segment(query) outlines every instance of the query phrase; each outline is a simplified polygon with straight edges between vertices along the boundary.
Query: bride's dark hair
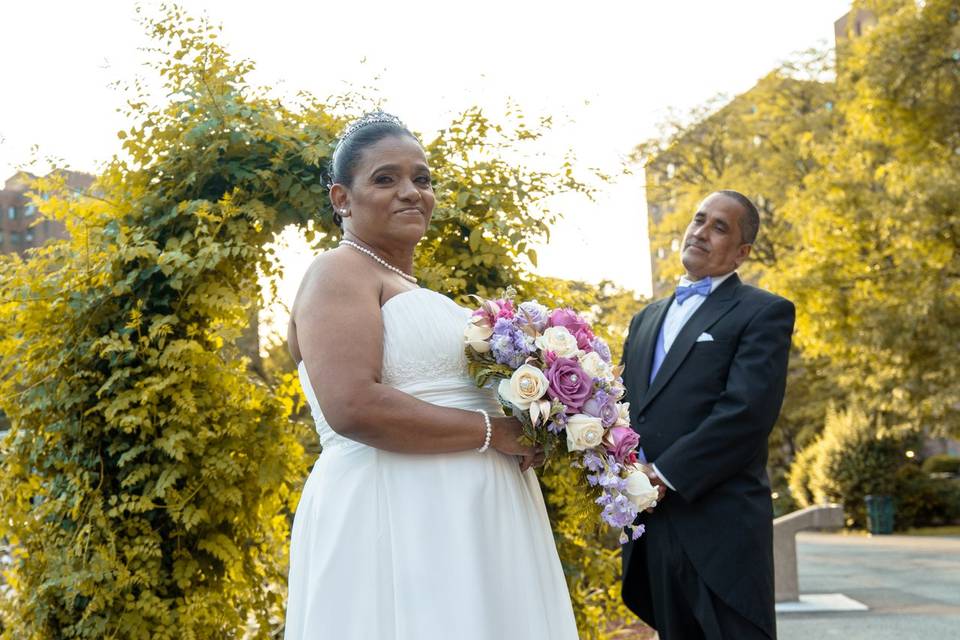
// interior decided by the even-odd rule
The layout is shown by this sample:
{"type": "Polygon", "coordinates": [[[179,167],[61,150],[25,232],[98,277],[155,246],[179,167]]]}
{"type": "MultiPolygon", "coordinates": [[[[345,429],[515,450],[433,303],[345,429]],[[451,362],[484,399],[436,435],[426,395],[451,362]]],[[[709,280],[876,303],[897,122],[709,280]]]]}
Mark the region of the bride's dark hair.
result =
{"type": "MultiPolygon", "coordinates": [[[[329,164],[329,185],[336,183],[351,187],[356,167],[364,150],[385,138],[393,136],[408,136],[419,144],[419,140],[395,116],[380,111],[366,114],[348,127],[339,141],[329,164]]],[[[342,217],[334,211],[333,218],[335,224],[342,229],[342,217]]]]}

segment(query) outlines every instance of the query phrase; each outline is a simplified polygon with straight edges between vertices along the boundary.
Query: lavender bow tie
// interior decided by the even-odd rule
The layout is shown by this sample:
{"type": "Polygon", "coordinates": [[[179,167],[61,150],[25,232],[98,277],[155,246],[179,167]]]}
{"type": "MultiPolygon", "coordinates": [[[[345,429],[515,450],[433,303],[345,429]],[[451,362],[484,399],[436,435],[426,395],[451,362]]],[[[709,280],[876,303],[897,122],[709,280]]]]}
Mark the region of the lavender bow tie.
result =
{"type": "Polygon", "coordinates": [[[712,286],[712,281],[710,277],[706,277],[688,286],[678,285],[676,289],[676,301],[681,306],[685,300],[695,295],[700,295],[705,297],[710,294],[712,286]]]}

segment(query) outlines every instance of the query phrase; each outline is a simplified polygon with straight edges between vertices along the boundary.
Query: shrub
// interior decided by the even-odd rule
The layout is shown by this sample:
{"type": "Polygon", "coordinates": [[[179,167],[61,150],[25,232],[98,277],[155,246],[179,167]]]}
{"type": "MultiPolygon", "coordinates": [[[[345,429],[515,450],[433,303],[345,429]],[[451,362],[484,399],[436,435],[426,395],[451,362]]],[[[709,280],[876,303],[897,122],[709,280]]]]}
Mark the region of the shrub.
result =
{"type": "Polygon", "coordinates": [[[950,524],[960,517],[960,483],[951,480],[931,478],[915,464],[905,464],[897,471],[895,497],[896,501],[895,524],[896,529],[902,530],[914,527],[943,525],[950,524]]]}
{"type": "Polygon", "coordinates": [[[820,450],[820,440],[817,439],[798,453],[790,467],[787,477],[791,495],[795,502],[801,507],[808,507],[816,503],[810,488],[810,479],[813,467],[818,462],[820,450]]]}
{"type": "Polygon", "coordinates": [[[927,457],[922,464],[922,470],[927,473],[945,473],[960,474],[960,457],[944,454],[927,457]]]}
{"type": "Polygon", "coordinates": [[[903,461],[903,454],[907,435],[883,428],[856,405],[844,410],[828,409],[824,430],[819,439],[801,452],[791,469],[791,487],[799,501],[807,500],[806,504],[833,502],[843,503],[849,526],[864,526],[866,521],[865,496],[869,494],[885,494],[894,495],[896,487],[896,473],[903,461]]]}

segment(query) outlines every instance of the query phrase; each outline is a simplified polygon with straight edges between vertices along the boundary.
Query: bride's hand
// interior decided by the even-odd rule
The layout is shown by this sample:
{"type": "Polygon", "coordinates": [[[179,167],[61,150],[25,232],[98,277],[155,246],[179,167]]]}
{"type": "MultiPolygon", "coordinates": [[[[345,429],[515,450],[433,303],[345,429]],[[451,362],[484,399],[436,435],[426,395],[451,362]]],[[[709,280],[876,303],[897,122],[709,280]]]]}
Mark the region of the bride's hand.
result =
{"type": "MultiPolygon", "coordinates": [[[[521,423],[517,419],[510,417],[497,417],[491,419],[492,432],[491,437],[491,447],[507,455],[513,455],[529,460],[527,467],[532,463],[537,452],[535,447],[523,445],[519,441],[522,431],[521,423]]],[[[524,469],[523,461],[520,466],[524,469]]]]}
{"type": "Polygon", "coordinates": [[[538,446],[534,450],[533,454],[523,456],[520,461],[520,466],[521,472],[525,472],[528,468],[535,467],[539,467],[543,465],[545,461],[545,453],[542,447],[538,446]]]}

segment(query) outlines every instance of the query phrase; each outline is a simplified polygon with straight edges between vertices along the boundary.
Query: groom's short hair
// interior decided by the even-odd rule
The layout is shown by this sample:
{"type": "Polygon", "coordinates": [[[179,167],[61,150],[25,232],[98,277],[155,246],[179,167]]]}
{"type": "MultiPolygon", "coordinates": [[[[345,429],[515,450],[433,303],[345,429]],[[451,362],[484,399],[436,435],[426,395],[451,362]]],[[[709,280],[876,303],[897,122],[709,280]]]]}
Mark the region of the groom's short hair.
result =
{"type": "Polygon", "coordinates": [[[742,240],[743,244],[753,244],[758,234],[760,225],[760,216],[757,208],[750,199],[741,193],[733,190],[720,190],[716,192],[736,200],[743,207],[744,211],[740,221],[742,240]]]}

